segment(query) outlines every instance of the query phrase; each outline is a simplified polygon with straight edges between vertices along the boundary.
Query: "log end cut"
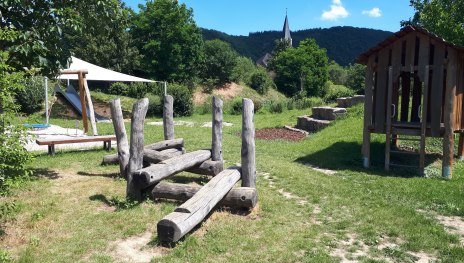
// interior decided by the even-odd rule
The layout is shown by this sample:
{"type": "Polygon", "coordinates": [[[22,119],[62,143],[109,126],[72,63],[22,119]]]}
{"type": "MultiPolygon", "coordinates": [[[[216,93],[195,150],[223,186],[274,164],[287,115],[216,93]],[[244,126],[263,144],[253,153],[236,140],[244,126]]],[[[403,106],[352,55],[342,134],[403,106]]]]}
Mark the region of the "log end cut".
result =
{"type": "Polygon", "coordinates": [[[170,220],[165,218],[158,222],[157,227],[157,231],[159,240],[162,242],[176,242],[183,236],[182,232],[176,223],[170,220]]]}

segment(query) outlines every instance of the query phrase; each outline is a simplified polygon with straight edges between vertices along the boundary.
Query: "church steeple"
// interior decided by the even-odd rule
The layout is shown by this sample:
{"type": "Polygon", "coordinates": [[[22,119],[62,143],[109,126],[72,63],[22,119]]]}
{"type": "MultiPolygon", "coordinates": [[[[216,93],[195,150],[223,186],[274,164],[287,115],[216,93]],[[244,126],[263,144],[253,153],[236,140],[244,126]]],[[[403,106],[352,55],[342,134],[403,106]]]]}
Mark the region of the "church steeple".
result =
{"type": "Polygon", "coordinates": [[[290,30],[288,20],[287,11],[286,9],[286,14],[283,29],[283,39],[289,41],[290,45],[291,47],[292,45],[292,40],[290,32],[290,30]]]}

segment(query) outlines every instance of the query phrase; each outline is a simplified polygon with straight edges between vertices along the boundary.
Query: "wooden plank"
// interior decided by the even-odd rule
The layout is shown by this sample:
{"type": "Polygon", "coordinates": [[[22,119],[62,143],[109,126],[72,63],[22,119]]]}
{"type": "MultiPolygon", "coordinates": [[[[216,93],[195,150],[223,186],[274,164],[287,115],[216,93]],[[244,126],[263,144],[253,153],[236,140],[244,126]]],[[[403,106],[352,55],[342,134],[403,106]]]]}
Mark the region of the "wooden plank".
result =
{"type": "Polygon", "coordinates": [[[88,131],[88,125],[87,114],[86,103],[84,86],[83,81],[83,74],[79,72],[78,77],[79,94],[80,98],[81,106],[82,119],[83,123],[84,133],[87,133],[88,131]]]}
{"type": "Polygon", "coordinates": [[[363,165],[366,169],[370,167],[370,144],[371,132],[368,128],[372,125],[373,117],[373,96],[374,80],[373,65],[375,61],[375,55],[371,55],[369,58],[368,63],[366,68],[365,87],[364,116],[363,139],[363,145],[362,149],[363,157],[363,165]]]}
{"type": "Polygon", "coordinates": [[[127,170],[127,182],[126,193],[128,198],[141,199],[141,191],[135,187],[134,180],[134,172],[142,168],[143,164],[144,138],[144,122],[148,107],[148,99],[144,98],[136,102],[133,106],[131,122],[130,154],[129,162],[127,170]]]}
{"type": "Polygon", "coordinates": [[[37,139],[36,142],[39,145],[64,144],[79,143],[88,142],[109,141],[113,140],[115,141],[117,140],[116,136],[112,135],[109,136],[93,136],[83,137],[65,138],[45,139],[37,139]]]}
{"type": "Polygon", "coordinates": [[[392,52],[391,65],[393,68],[393,77],[394,83],[396,82],[400,75],[402,67],[402,40],[400,39],[393,43],[392,48],[392,52]]]}
{"type": "Polygon", "coordinates": [[[430,107],[431,121],[431,131],[433,136],[439,136],[439,129],[441,121],[442,111],[443,86],[444,78],[444,69],[443,64],[445,57],[445,46],[435,41],[434,56],[434,67],[432,75],[432,84],[430,92],[430,101],[431,103],[430,107]]]}
{"type": "MultiPolygon", "coordinates": [[[[196,193],[201,189],[201,186],[186,184],[171,183],[165,182],[159,182],[154,188],[151,192],[151,198],[156,199],[162,198],[163,199],[168,199],[182,201],[186,201],[190,199],[196,193]]],[[[219,201],[218,206],[222,206],[234,208],[252,208],[256,206],[257,200],[257,192],[256,188],[244,187],[237,187],[231,189],[223,199],[219,201]]]]}
{"type": "Polygon", "coordinates": [[[448,62],[447,66],[446,87],[444,113],[445,133],[443,139],[443,149],[442,172],[442,176],[446,178],[452,178],[452,168],[454,152],[454,136],[453,132],[454,124],[454,111],[453,113],[454,105],[454,99],[456,92],[457,77],[456,73],[457,67],[457,53],[455,49],[450,48],[448,51],[448,62]]]}
{"type": "Polygon", "coordinates": [[[89,110],[89,114],[92,130],[93,135],[95,136],[99,135],[98,134],[96,123],[94,110],[93,103],[91,99],[90,90],[89,90],[87,82],[86,77],[84,74],[82,79],[83,85],[85,92],[89,110]]]}
{"type": "Polygon", "coordinates": [[[243,99],[242,126],[242,134],[241,157],[241,167],[242,183],[242,187],[256,187],[256,174],[255,139],[254,116],[254,105],[252,100],[245,98],[243,99]]]}
{"type": "Polygon", "coordinates": [[[147,149],[155,150],[159,151],[167,149],[176,148],[180,148],[184,147],[184,140],[183,138],[179,138],[177,139],[167,140],[161,141],[151,144],[145,146],[144,148],[147,149]]]}
{"type": "Polygon", "coordinates": [[[412,73],[414,72],[415,59],[416,37],[416,33],[412,32],[413,33],[410,33],[405,37],[406,41],[406,47],[405,62],[405,66],[411,74],[412,73]]]}
{"type": "Polygon", "coordinates": [[[380,133],[384,133],[385,131],[386,110],[387,86],[387,80],[389,53],[388,49],[384,48],[379,52],[377,74],[378,74],[378,78],[375,89],[376,89],[375,113],[375,122],[374,124],[375,132],[380,133]]]}
{"type": "Polygon", "coordinates": [[[400,121],[405,122],[409,122],[409,111],[410,91],[410,73],[408,72],[403,72],[401,76],[402,80],[401,81],[402,90],[401,95],[401,104],[400,121]]]}
{"type": "Polygon", "coordinates": [[[178,212],[189,213],[193,213],[197,212],[206,206],[210,206],[209,212],[232,188],[240,179],[241,175],[240,174],[239,167],[235,167],[233,168],[229,168],[223,171],[214,177],[197,192],[194,196],[178,207],[173,211],[178,212]]]}
{"type": "Polygon", "coordinates": [[[385,171],[389,171],[390,167],[390,163],[391,133],[391,116],[392,114],[391,109],[393,82],[393,69],[394,68],[390,67],[388,73],[388,84],[387,97],[386,128],[386,135],[385,156],[385,171]]]}
{"type": "Polygon", "coordinates": [[[213,95],[212,102],[213,107],[212,120],[212,155],[211,159],[214,161],[223,161],[222,152],[222,130],[223,112],[222,107],[223,109],[223,101],[219,98],[213,95]]]}
{"type": "Polygon", "coordinates": [[[129,161],[130,156],[128,140],[124,123],[123,115],[121,106],[119,98],[112,101],[110,105],[112,121],[116,136],[117,140],[118,158],[118,162],[120,165],[120,173],[122,177],[127,178],[127,168],[129,161]]]}
{"type": "Polygon", "coordinates": [[[168,159],[157,164],[154,164],[146,168],[140,169],[133,173],[134,181],[134,185],[139,189],[143,189],[148,187],[170,176],[196,166],[202,163],[207,160],[211,157],[211,150],[199,150],[192,152],[188,153],[168,159]]]}
{"type": "Polygon", "coordinates": [[[412,104],[410,115],[410,118],[411,122],[420,122],[421,118],[419,110],[420,105],[422,105],[421,98],[422,100],[422,83],[419,77],[415,76],[413,79],[414,83],[413,85],[412,104]]]}
{"type": "Polygon", "coordinates": [[[164,98],[163,115],[164,140],[170,140],[174,139],[174,125],[173,108],[174,98],[170,95],[166,95],[164,98]]]}
{"type": "Polygon", "coordinates": [[[157,225],[158,239],[165,242],[176,242],[202,221],[218,203],[230,190],[233,186],[240,178],[240,172],[236,169],[226,169],[215,177],[198,191],[196,194],[172,213],[163,218],[157,225]]]}
{"type": "Polygon", "coordinates": [[[429,37],[422,34],[418,34],[420,43],[419,46],[418,70],[418,75],[421,81],[425,83],[425,66],[429,65],[430,55],[430,39],[429,37]]]}
{"type": "Polygon", "coordinates": [[[420,151],[420,160],[419,167],[421,174],[424,174],[425,162],[425,150],[426,136],[426,132],[428,124],[427,125],[428,103],[428,99],[430,91],[429,78],[429,65],[425,66],[425,71],[424,80],[425,78],[423,95],[421,121],[421,130],[420,151]]]}

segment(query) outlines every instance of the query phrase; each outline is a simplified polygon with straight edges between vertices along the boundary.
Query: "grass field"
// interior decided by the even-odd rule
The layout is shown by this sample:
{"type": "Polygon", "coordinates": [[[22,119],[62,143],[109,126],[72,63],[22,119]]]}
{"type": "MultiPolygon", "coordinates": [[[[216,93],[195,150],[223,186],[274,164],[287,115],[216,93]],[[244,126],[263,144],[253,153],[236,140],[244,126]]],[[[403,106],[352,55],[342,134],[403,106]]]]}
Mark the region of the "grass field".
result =
{"type": "MultiPolygon", "coordinates": [[[[256,140],[259,203],[257,208],[249,213],[218,209],[198,228],[175,246],[163,248],[156,239],[156,222],[175,209],[178,203],[166,201],[145,201],[139,205],[124,201],[125,182],[117,177],[118,166],[100,166],[101,158],[108,153],[101,150],[59,152],[53,157],[38,153],[31,166],[35,171],[35,178],[12,190],[8,196],[0,197],[2,222],[1,231],[0,261],[37,262],[123,262],[131,259],[122,254],[127,240],[141,240],[142,252],[136,252],[149,257],[155,262],[336,262],[344,261],[381,262],[464,262],[463,232],[464,228],[464,192],[463,163],[458,161],[453,167],[453,180],[442,180],[439,175],[440,165],[437,153],[441,146],[434,140],[429,141],[429,152],[427,177],[420,177],[410,171],[393,170],[390,174],[383,171],[383,136],[373,136],[372,151],[373,168],[364,170],[361,162],[362,106],[349,109],[349,116],[336,122],[331,126],[298,142],[256,140]],[[308,164],[337,172],[330,175],[311,169],[308,164]]],[[[187,151],[211,147],[211,129],[201,127],[202,123],[210,121],[211,115],[196,115],[180,119],[195,122],[194,127],[176,126],[176,137],[185,139],[187,151]]],[[[240,116],[225,115],[223,120],[235,124],[230,127],[224,127],[223,152],[227,165],[232,165],[240,161],[240,116]]],[[[293,110],[278,114],[255,114],[255,128],[276,127],[296,123],[296,117],[310,112],[293,110]]],[[[162,140],[162,127],[145,125],[146,143],[162,140]]],[[[206,178],[179,173],[172,181],[205,183],[206,178]]],[[[100,134],[112,134],[112,124],[99,124],[100,134]]],[[[60,125],[61,120],[51,120],[52,123],[60,125]]]]}

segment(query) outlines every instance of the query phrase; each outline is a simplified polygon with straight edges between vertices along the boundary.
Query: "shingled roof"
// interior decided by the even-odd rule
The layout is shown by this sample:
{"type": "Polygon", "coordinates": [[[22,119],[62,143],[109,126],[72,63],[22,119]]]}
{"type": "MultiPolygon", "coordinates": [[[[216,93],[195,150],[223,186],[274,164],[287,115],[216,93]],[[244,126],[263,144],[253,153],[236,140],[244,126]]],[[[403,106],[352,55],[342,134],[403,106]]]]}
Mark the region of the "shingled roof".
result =
{"type": "Polygon", "coordinates": [[[288,18],[286,14],[283,28],[284,38],[284,39],[290,41],[292,40],[291,36],[290,31],[288,20],[288,18]]]}

